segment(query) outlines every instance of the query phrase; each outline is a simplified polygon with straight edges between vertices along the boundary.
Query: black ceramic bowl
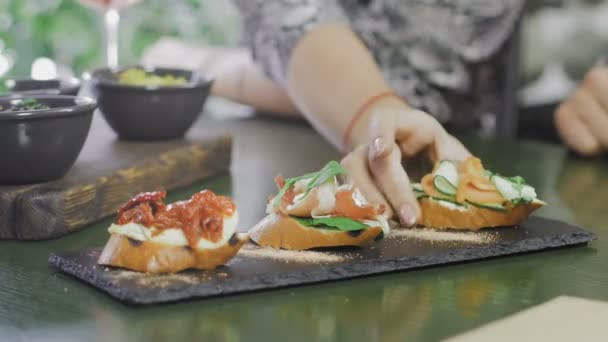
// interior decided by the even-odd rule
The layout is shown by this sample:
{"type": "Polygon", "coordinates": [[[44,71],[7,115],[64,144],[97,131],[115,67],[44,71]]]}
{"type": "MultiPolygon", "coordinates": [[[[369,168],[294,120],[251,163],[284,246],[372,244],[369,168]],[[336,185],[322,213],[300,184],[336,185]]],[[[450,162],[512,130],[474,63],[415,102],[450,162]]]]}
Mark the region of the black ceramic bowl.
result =
{"type": "Polygon", "coordinates": [[[122,140],[158,140],[179,138],[183,136],[200,114],[211,87],[212,80],[195,72],[178,69],[157,68],[144,70],[159,75],[172,75],[176,77],[182,77],[188,80],[187,84],[175,86],[136,86],[120,84],[118,80],[118,74],[126,69],[117,70],[101,69],[93,72],[91,79],[100,109],[105,118],[122,140]]]}
{"type": "Polygon", "coordinates": [[[55,79],[51,80],[37,80],[29,78],[24,78],[22,79],[10,79],[5,82],[6,87],[12,94],[29,95],[77,95],[81,85],[80,79],[75,78],[71,78],[67,80],[59,80],[55,79]]]}
{"type": "Polygon", "coordinates": [[[59,179],[64,176],[73,164],[81,150],[89,131],[93,112],[96,107],[94,99],[83,97],[52,95],[37,95],[24,97],[20,95],[0,96],[0,145],[2,152],[0,159],[0,184],[28,184],[59,179]],[[33,110],[7,111],[15,102],[25,98],[33,98],[51,109],[33,110]]]}

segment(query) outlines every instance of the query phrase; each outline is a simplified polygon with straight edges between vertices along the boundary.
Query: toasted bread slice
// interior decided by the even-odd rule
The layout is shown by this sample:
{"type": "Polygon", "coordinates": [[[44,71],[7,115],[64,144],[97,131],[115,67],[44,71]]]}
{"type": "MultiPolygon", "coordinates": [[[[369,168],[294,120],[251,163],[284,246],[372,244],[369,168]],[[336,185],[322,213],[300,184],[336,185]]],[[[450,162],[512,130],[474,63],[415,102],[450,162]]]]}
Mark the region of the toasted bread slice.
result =
{"type": "Polygon", "coordinates": [[[382,233],[382,227],[372,227],[357,231],[350,232],[313,228],[304,226],[289,216],[273,213],[267,216],[249,231],[250,238],[258,245],[291,250],[303,250],[321,247],[352,246],[362,246],[371,242],[382,233]]]}
{"type": "Polygon", "coordinates": [[[211,249],[193,249],[188,246],[179,246],[162,244],[157,242],[136,240],[123,235],[112,234],[99,257],[98,264],[119,267],[141,272],[152,273],[175,273],[189,268],[209,270],[224,264],[233,257],[248,239],[247,234],[235,233],[227,243],[219,247],[211,249]]]}
{"type": "Polygon", "coordinates": [[[459,209],[453,208],[443,205],[436,200],[428,198],[420,198],[419,202],[422,214],[418,224],[426,227],[440,229],[451,229],[478,230],[484,228],[503,226],[511,226],[516,225],[528,217],[535,210],[545,205],[545,201],[535,200],[529,203],[508,206],[506,211],[502,211],[473,206],[469,205],[465,208],[459,209]]]}

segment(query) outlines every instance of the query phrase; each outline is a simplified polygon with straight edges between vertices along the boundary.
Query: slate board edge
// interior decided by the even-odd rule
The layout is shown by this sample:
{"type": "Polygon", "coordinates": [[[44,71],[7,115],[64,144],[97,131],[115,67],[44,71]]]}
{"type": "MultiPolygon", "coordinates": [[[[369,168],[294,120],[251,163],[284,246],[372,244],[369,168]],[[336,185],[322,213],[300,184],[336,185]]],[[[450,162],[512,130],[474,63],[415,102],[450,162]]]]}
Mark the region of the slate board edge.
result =
{"type": "Polygon", "coordinates": [[[124,291],[120,288],[98,278],[95,272],[83,266],[63,258],[56,254],[51,254],[49,258],[49,264],[54,267],[85,282],[119,300],[128,304],[136,305],[157,304],[175,302],[188,299],[199,299],[219,296],[304,285],[355,278],[393,272],[419,269],[431,266],[442,266],[477,260],[484,260],[504,256],[535,252],[569,246],[585,244],[597,238],[596,234],[583,230],[566,234],[549,235],[542,238],[531,238],[514,243],[472,247],[467,248],[460,251],[427,256],[390,259],[376,259],[348,264],[321,266],[312,271],[294,272],[272,275],[262,275],[245,279],[232,278],[232,282],[237,284],[246,283],[246,289],[242,289],[237,285],[230,288],[219,288],[215,285],[207,286],[203,284],[189,285],[166,292],[162,300],[152,299],[147,296],[142,296],[136,291],[124,291]],[[438,262],[435,259],[444,259],[438,262]]]}

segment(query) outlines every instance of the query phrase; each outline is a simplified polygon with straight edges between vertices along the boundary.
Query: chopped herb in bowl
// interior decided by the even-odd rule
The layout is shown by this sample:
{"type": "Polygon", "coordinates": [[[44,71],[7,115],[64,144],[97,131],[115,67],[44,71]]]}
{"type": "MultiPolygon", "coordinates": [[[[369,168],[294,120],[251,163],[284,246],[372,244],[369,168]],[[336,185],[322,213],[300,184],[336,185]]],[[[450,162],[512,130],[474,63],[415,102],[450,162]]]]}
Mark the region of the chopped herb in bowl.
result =
{"type": "Polygon", "coordinates": [[[50,109],[50,107],[44,104],[33,98],[22,98],[24,99],[19,99],[11,101],[11,106],[6,108],[0,107],[0,111],[16,112],[17,111],[24,111],[43,110],[50,109]]]}

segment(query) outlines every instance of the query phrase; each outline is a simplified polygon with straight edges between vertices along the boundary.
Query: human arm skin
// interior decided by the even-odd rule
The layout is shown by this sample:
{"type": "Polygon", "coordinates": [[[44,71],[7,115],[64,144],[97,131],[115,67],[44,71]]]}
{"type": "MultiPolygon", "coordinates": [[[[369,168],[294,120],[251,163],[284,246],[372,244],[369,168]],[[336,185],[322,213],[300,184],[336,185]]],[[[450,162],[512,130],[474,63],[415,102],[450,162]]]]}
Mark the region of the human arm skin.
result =
{"type": "Polygon", "coordinates": [[[367,112],[362,115],[353,128],[348,146],[343,146],[342,139],[351,120],[367,100],[378,94],[391,90],[368,49],[348,26],[341,24],[324,24],[310,31],[299,41],[292,53],[287,70],[286,88],[290,98],[315,128],[337,147],[349,151],[342,162],[349,174],[349,181],[359,187],[369,201],[384,204],[395,212],[403,225],[412,226],[420,216],[420,209],[411,189],[409,179],[401,163],[404,156],[412,156],[428,151],[430,159],[464,159],[469,153],[458,141],[446,133],[442,126],[428,114],[410,108],[406,102],[390,97],[377,101],[367,112]]]}
{"type": "MultiPolygon", "coordinates": [[[[391,90],[381,73],[379,68],[367,48],[348,26],[341,24],[324,24],[311,31],[302,38],[293,50],[287,69],[287,91],[291,99],[313,125],[320,132],[336,147],[343,150],[348,147],[342,145],[342,137],[352,117],[366,100],[377,94],[391,90]]],[[[356,146],[367,142],[367,123],[370,117],[365,114],[353,129],[351,145],[356,146]]],[[[383,101],[385,105],[403,109],[409,108],[404,102],[393,99],[383,101]]]]}
{"type": "Polygon", "coordinates": [[[587,156],[596,156],[608,152],[608,68],[604,65],[598,65],[589,70],[585,77],[573,94],[560,105],[555,113],[555,123],[558,131],[564,143],[580,155],[587,156]]]}
{"type": "Polygon", "coordinates": [[[220,96],[242,104],[248,105],[260,112],[283,117],[297,118],[302,117],[298,109],[291,100],[284,89],[279,86],[272,80],[265,76],[257,66],[249,59],[241,60],[223,60],[219,65],[215,65],[212,72],[216,79],[211,91],[213,95],[220,96]]]}
{"type": "Polygon", "coordinates": [[[176,38],[164,37],[145,50],[141,59],[142,65],[196,70],[215,79],[211,90],[212,94],[255,108],[259,112],[286,117],[302,118],[298,110],[289,98],[285,90],[274,81],[267,77],[252,59],[248,50],[236,47],[219,47],[194,45],[176,38]]]}

